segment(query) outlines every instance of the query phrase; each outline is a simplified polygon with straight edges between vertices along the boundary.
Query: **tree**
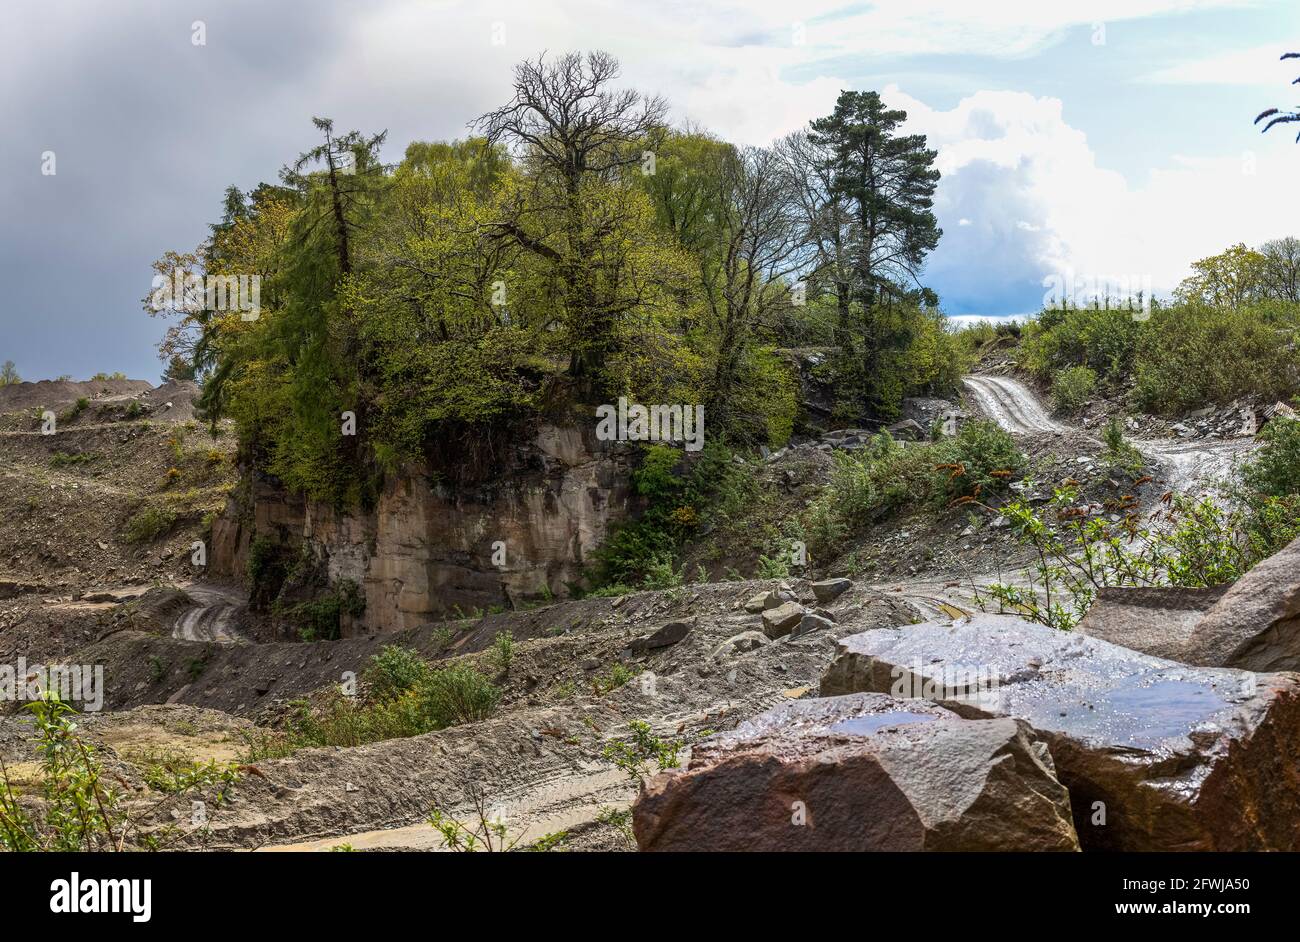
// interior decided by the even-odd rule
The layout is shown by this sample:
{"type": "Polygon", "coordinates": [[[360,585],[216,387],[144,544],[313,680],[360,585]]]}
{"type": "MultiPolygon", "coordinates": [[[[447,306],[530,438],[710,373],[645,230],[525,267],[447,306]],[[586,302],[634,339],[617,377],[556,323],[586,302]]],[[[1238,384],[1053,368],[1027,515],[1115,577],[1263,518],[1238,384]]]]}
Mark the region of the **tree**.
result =
{"type": "Polygon", "coordinates": [[[553,272],[561,287],[556,299],[571,343],[570,371],[588,381],[598,373],[613,346],[616,320],[642,303],[638,290],[627,291],[636,281],[620,277],[617,265],[628,260],[622,243],[628,236],[626,224],[636,212],[627,190],[618,186],[624,172],[643,161],[645,152],[655,152],[663,138],[666,104],[660,97],[646,97],[634,90],[616,91],[609,86],[619,76],[618,60],[599,50],[584,56],[572,52],[549,62],[543,57],[516,66],[513,98],[507,104],[478,118],[474,123],[491,144],[504,143],[520,158],[528,186],[519,193],[495,228],[499,237],[517,244],[553,272]]]}
{"type": "Polygon", "coordinates": [[[936,246],[942,233],[931,207],[940,174],[933,166],[936,152],[927,148],[925,136],[896,134],[907,113],[886,108],[877,92],[841,92],[833,114],[810,123],[809,154],[822,165],[818,173],[829,181],[828,195],[843,200],[855,223],[847,253],[852,279],[848,291],[854,323],[842,329],[841,387],[856,407],[886,417],[896,413],[903,389],[892,362],[912,343],[907,319],[889,313],[890,304],[923,302],[933,307],[936,298],[918,282],[925,256],[936,246]]]}
{"type": "Polygon", "coordinates": [[[798,227],[785,166],[775,150],[752,147],[740,149],[697,133],[673,137],[664,147],[664,166],[646,181],[663,221],[697,260],[702,298],[702,325],[712,359],[705,400],[713,422],[747,440],[766,439],[767,427],[763,411],[746,402],[755,374],[754,349],[757,331],[771,328],[778,313],[791,307],[790,279],[800,267],[798,227]]]}
{"type": "Polygon", "coordinates": [[[12,360],[6,360],[0,367],[0,387],[20,383],[21,379],[12,360]]]}
{"type": "Polygon", "coordinates": [[[823,138],[814,139],[805,132],[795,132],[778,143],[778,150],[786,164],[786,177],[790,184],[802,231],[802,247],[805,257],[805,295],[816,298],[828,290],[833,295],[835,312],[834,341],[837,346],[847,347],[853,299],[854,273],[852,251],[858,240],[856,223],[846,198],[835,186],[833,154],[823,138]]]}
{"type": "Polygon", "coordinates": [[[1258,251],[1263,260],[1261,274],[1264,290],[1271,297],[1290,302],[1300,302],[1300,239],[1288,236],[1267,242],[1260,246],[1258,251]]]}
{"type": "MultiPolygon", "coordinates": [[[[323,165],[324,180],[328,196],[328,207],[339,278],[352,273],[352,246],[373,192],[373,181],[383,175],[384,169],[378,158],[378,152],[386,137],[386,130],[367,138],[355,130],[336,138],[332,119],[313,117],[313,123],[323,134],[324,142],[300,155],[293,165],[284,169],[281,176],[285,184],[309,193],[313,188],[313,181],[302,172],[314,163],[323,165]]],[[[320,216],[309,216],[306,235],[321,222],[320,216]]]]}
{"type": "MultiPolygon", "coordinates": [[[[1257,125],[1266,118],[1270,119],[1260,133],[1265,133],[1276,125],[1300,121],[1300,111],[1290,111],[1284,112],[1277,108],[1270,108],[1260,113],[1252,122],[1257,125]]],[[[1279,61],[1300,58],[1300,53],[1290,52],[1282,55],[1279,61]]],[[[1300,84],[1300,79],[1296,79],[1292,84],[1300,84]]],[[[1300,134],[1297,134],[1296,142],[1300,143],[1300,134]]]]}
{"type": "Polygon", "coordinates": [[[1240,243],[1219,254],[1201,259],[1192,264],[1193,274],[1181,282],[1174,292],[1176,299],[1185,302],[1198,302],[1217,307],[1234,308],[1263,296],[1267,261],[1264,255],[1240,243]]]}

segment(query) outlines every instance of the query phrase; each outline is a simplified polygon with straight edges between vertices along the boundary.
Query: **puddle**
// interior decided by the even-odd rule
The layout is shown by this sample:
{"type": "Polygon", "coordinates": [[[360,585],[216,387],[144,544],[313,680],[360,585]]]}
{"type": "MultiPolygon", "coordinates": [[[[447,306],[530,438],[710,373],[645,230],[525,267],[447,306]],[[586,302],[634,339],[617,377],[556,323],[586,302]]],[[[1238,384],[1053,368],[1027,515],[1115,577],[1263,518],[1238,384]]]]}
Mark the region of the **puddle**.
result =
{"type": "Polygon", "coordinates": [[[830,732],[867,736],[871,735],[883,728],[936,720],[938,717],[932,714],[925,714],[902,711],[893,711],[884,713],[864,716],[843,720],[830,727],[830,732]]]}
{"type": "Polygon", "coordinates": [[[1113,742],[1126,742],[1133,745],[1143,745],[1170,738],[1185,736],[1196,726],[1231,705],[1210,684],[1181,680],[1161,680],[1154,683],[1122,685],[1102,696],[1089,709],[1086,705],[1074,707],[1050,724],[1055,728],[1103,733],[1113,742]]]}

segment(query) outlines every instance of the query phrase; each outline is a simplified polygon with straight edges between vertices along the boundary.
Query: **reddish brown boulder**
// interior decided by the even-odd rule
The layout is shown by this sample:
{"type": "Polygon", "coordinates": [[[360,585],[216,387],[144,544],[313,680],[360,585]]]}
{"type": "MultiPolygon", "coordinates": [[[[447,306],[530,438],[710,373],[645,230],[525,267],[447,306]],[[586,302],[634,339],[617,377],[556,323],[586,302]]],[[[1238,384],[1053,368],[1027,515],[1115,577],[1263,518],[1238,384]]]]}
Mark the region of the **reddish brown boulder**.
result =
{"type": "Polygon", "coordinates": [[[1013,717],[1027,722],[1049,745],[1060,780],[1069,788],[1079,837],[1084,849],[1153,850],[1300,850],[1300,676],[1192,667],[1147,655],[1077,633],[1063,632],[1003,616],[979,615],[950,625],[937,623],[865,632],[842,639],[838,656],[821,681],[823,696],[857,691],[916,692],[967,717],[1013,717]]]}
{"type": "Polygon", "coordinates": [[[640,850],[725,851],[1078,850],[1067,791],[1056,779],[1048,751],[1031,737],[1025,725],[1013,720],[965,720],[935,705],[867,694],[789,702],[697,746],[686,769],[661,773],[649,782],[634,806],[634,830],[640,850]]]}

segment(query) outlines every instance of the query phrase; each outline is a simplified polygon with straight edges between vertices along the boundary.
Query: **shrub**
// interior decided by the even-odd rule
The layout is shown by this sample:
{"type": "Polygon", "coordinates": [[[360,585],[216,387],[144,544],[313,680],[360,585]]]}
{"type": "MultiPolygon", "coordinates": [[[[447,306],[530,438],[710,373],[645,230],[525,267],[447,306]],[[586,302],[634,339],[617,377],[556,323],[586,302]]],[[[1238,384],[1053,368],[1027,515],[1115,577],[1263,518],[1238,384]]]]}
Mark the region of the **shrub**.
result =
{"type": "Polygon", "coordinates": [[[130,517],[125,525],[124,538],[129,544],[151,542],[171,529],[175,524],[177,517],[175,511],[162,507],[146,507],[130,517]]]}
{"type": "Polygon", "coordinates": [[[1095,389],[1098,375],[1091,369],[1085,366],[1075,366],[1057,372],[1052,385],[1052,403],[1057,412],[1065,414],[1077,413],[1082,408],[1095,389]]]}
{"type": "Polygon", "coordinates": [[[957,435],[937,442],[932,449],[936,474],[935,493],[947,502],[969,497],[985,498],[995,493],[1005,492],[1011,482],[1019,477],[1027,462],[1011,435],[990,421],[973,421],[964,425],[957,435]]]}
{"type": "Polygon", "coordinates": [[[1114,415],[1108,421],[1103,433],[1106,461],[1113,468],[1119,468],[1134,473],[1138,472],[1145,464],[1144,456],[1126,440],[1122,421],[1114,415]]]}
{"type": "Polygon", "coordinates": [[[1109,379],[1125,375],[1131,370],[1138,336],[1143,332],[1143,322],[1136,320],[1132,311],[1122,308],[1074,308],[1046,310],[1024,330],[1019,364],[1044,380],[1070,367],[1086,366],[1099,377],[1109,379]]]}
{"type": "Polygon", "coordinates": [[[1197,499],[1178,495],[1150,527],[1141,527],[1133,517],[1115,524],[1101,517],[1059,516],[1073,506],[1079,494],[1072,488],[1058,489],[1051,503],[1040,509],[1015,500],[1002,508],[1022,542],[1035,550],[1038,560],[1025,585],[993,584],[983,590],[1000,611],[1011,611],[1054,628],[1070,629],[1083,617],[1101,587],[1158,586],[1208,587],[1230,583],[1300,535],[1300,499],[1271,498],[1226,506],[1208,497],[1197,499]]]}
{"type": "Polygon", "coordinates": [[[1211,403],[1225,403],[1246,394],[1281,396],[1290,389],[1298,358],[1274,320],[1274,309],[1255,306],[1222,309],[1199,304],[1185,304],[1156,310],[1142,332],[1135,362],[1136,389],[1134,393],[1137,404],[1150,412],[1173,413],[1211,403]]]}
{"type": "Polygon", "coordinates": [[[369,683],[373,697],[379,700],[391,699],[412,689],[427,679],[430,669],[428,662],[412,649],[396,645],[387,645],[377,654],[372,657],[363,677],[369,683]]]}
{"type": "Polygon", "coordinates": [[[513,657],[514,645],[513,634],[508,630],[503,630],[498,632],[494,639],[492,651],[492,657],[500,673],[504,675],[508,675],[513,657]]]}
{"type": "Polygon", "coordinates": [[[602,757],[611,762],[626,774],[638,787],[645,777],[656,771],[680,766],[678,754],[684,744],[677,740],[664,740],[653,733],[648,723],[637,720],[629,723],[632,736],[626,740],[615,741],[603,749],[602,757]]]}
{"type": "Polygon", "coordinates": [[[1278,418],[1269,422],[1259,434],[1260,447],[1243,470],[1243,477],[1249,487],[1262,494],[1277,497],[1300,494],[1300,421],[1278,418]]]}
{"type": "Polygon", "coordinates": [[[433,671],[417,687],[414,692],[419,699],[422,710],[432,723],[431,728],[440,728],[485,719],[493,713],[500,699],[500,691],[481,673],[471,666],[460,664],[433,671]]]}

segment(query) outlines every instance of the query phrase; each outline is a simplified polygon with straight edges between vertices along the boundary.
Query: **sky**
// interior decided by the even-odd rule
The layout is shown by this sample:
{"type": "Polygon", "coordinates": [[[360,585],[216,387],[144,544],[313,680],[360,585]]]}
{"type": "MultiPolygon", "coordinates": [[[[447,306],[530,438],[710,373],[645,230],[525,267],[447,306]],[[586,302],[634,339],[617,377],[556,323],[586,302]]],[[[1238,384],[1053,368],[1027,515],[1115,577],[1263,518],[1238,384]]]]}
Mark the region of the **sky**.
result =
{"type": "Polygon", "coordinates": [[[1053,280],[1148,285],[1158,296],[1172,291],[1194,260],[1240,242],[1252,245],[1300,230],[1300,147],[1284,126],[1262,136],[1251,120],[1266,107],[1296,107],[1300,60],[1278,61],[1282,53],[1300,49],[1300,5],[1293,0],[883,0],[879,2],[675,0],[611,0],[438,2],[434,0],[156,0],[5,0],[0,22],[0,361],[13,360],[25,380],[118,371],[153,380],[161,372],[155,347],[166,325],[143,311],[155,259],[168,250],[190,251],[204,239],[230,183],[248,190],[317,142],[311,116],[331,116],[339,129],[389,130],[386,159],[397,160],[409,141],[463,138],[470,120],[509,98],[512,65],[546,51],[605,49],[622,61],[622,83],[666,96],[677,122],[693,121],[736,143],[763,145],[830,112],[841,89],[877,89],[939,153],[936,210],[944,234],[922,277],[954,318],[1020,316],[1038,310],[1053,280]]]}

